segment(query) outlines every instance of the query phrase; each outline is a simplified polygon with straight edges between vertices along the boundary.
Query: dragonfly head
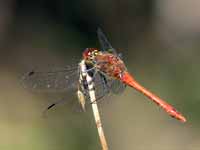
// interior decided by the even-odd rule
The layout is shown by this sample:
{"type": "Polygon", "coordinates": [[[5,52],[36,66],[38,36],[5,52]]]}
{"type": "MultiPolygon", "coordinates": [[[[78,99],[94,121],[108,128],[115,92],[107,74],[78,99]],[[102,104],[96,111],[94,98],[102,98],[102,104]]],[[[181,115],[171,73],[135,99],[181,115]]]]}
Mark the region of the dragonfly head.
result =
{"type": "Polygon", "coordinates": [[[83,57],[84,59],[89,61],[93,61],[95,58],[100,52],[98,49],[94,48],[86,48],[86,49],[83,53],[83,57]]]}

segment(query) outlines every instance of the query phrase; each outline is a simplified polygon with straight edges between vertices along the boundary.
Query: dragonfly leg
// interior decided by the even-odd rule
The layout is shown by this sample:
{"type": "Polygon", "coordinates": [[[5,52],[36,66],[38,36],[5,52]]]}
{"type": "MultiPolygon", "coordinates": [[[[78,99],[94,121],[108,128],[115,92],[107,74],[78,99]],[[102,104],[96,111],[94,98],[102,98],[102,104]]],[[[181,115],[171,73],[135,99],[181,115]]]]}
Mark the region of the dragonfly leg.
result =
{"type": "Polygon", "coordinates": [[[94,104],[93,103],[101,101],[106,95],[110,93],[109,89],[106,93],[105,91],[105,94],[97,98],[95,101],[91,102],[90,103],[90,104],[94,104]]]}
{"type": "Polygon", "coordinates": [[[95,69],[95,65],[94,67],[88,69],[83,72],[87,73],[95,69]]]}
{"type": "Polygon", "coordinates": [[[89,104],[93,104],[95,102],[102,100],[104,96],[105,97],[108,93],[109,94],[111,90],[110,89],[107,82],[106,77],[102,74],[100,72],[100,75],[102,79],[103,85],[103,89],[105,89],[105,91],[103,95],[99,97],[94,101],[89,104]]]}

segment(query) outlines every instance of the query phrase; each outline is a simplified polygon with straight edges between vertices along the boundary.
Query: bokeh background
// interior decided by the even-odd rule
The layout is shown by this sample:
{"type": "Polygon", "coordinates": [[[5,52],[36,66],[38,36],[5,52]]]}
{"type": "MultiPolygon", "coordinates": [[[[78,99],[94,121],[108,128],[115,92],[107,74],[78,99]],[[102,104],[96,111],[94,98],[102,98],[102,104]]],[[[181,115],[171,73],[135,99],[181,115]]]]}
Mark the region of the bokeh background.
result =
{"type": "MultiPolygon", "coordinates": [[[[122,95],[112,96],[101,103],[101,115],[106,136],[110,149],[114,150],[196,150],[200,149],[200,118],[200,50],[200,24],[199,13],[200,1],[192,0],[175,0],[171,1],[165,0],[100,0],[76,0],[72,1],[66,0],[0,0],[0,7],[0,150],[77,150],[81,149],[88,150],[101,149],[97,132],[91,108],[85,113],[72,112],[71,105],[61,105],[49,111],[46,118],[42,117],[42,111],[50,104],[64,96],[60,94],[53,94],[33,93],[23,88],[20,81],[23,73],[34,68],[60,67],[76,63],[81,59],[81,53],[88,47],[99,47],[95,30],[100,26],[104,31],[113,45],[123,56],[125,62],[130,71],[140,83],[172,104],[185,115],[188,121],[183,124],[170,117],[144,96],[129,87],[122,95]]],[[[78,101],[72,92],[68,99],[78,101]]]]}

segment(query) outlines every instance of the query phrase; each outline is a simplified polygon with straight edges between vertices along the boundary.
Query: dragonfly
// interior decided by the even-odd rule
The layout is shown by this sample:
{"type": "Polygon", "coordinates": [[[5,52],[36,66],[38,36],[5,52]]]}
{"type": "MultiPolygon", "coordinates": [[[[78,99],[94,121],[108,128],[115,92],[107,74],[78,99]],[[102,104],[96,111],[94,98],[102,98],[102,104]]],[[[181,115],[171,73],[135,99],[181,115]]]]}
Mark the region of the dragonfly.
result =
{"type": "MultiPolygon", "coordinates": [[[[82,54],[82,59],[85,61],[87,73],[91,76],[95,86],[96,102],[102,99],[111,93],[117,94],[123,92],[127,86],[133,88],[143,94],[169,114],[172,117],[177,119],[182,122],[186,122],[186,118],[171,105],[145,88],[135,80],[135,79],[129,72],[121,56],[112,46],[103,32],[99,27],[97,30],[97,35],[101,48],[100,50],[96,48],[86,48],[82,54]]],[[[59,69],[46,72],[42,71],[33,71],[29,72],[23,77],[23,81],[24,85],[32,90],[41,91],[48,91],[46,92],[55,91],[60,91],[64,92],[70,89],[77,89],[77,95],[81,106],[84,111],[85,109],[85,104],[89,97],[89,91],[86,80],[80,78],[80,65],[76,63],[75,65],[67,66],[64,68],[59,69]]],[[[47,108],[48,109],[53,107],[58,103],[54,103],[47,108]]]]}

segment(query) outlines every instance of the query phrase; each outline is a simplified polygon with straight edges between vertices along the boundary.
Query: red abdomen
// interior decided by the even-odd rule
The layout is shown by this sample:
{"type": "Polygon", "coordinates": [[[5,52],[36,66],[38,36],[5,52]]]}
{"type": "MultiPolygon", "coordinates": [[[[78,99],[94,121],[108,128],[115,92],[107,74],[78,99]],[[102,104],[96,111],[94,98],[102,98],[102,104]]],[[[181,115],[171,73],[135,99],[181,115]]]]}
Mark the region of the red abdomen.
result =
{"type": "Polygon", "coordinates": [[[123,77],[122,75],[121,81],[130,86],[134,88],[145,95],[146,96],[151,100],[161,107],[162,108],[171,116],[181,121],[182,122],[186,122],[186,118],[172,106],[154,94],[146,89],[142,86],[135,80],[134,79],[128,72],[124,72],[123,77]]]}

